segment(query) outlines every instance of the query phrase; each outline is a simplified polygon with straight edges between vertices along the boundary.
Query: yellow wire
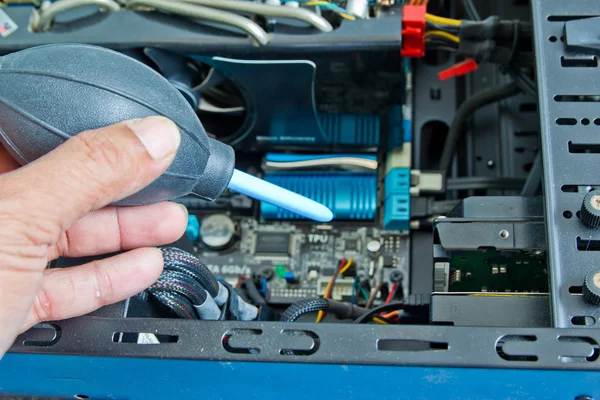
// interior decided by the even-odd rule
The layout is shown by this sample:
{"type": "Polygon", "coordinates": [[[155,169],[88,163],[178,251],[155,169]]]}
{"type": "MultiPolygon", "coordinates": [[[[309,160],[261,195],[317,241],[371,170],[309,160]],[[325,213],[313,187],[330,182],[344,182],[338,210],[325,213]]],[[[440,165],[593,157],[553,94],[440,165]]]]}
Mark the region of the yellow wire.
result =
{"type": "MultiPolygon", "coordinates": [[[[353,260],[354,259],[350,258],[343,267],[339,270],[337,275],[339,276],[346,272],[352,265],[353,264],[353,260]]],[[[325,315],[324,311],[320,310],[318,313],[317,317],[315,322],[317,323],[321,322],[325,315]]],[[[331,279],[328,284],[325,291],[323,298],[326,298],[326,296],[330,289],[332,285],[334,280],[332,279],[331,279]]]]}
{"type": "Polygon", "coordinates": [[[338,12],[339,15],[345,19],[353,21],[357,19],[353,16],[342,12],[338,12]]]}
{"type": "MultiPolygon", "coordinates": [[[[323,5],[328,6],[333,5],[328,1],[324,1],[321,0],[317,1],[312,1],[304,3],[308,6],[316,6],[323,5]]],[[[355,20],[357,19],[353,16],[346,13],[341,12],[335,9],[330,9],[335,12],[339,15],[348,20],[355,20]]]]}
{"type": "Polygon", "coordinates": [[[372,320],[378,324],[389,324],[386,321],[377,317],[373,317],[372,320]]]}
{"type": "Polygon", "coordinates": [[[353,259],[351,257],[344,266],[339,270],[338,275],[342,275],[344,273],[351,267],[353,263],[353,259]]]}
{"type": "Polygon", "coordinates": [[[460,39],[458,36],[439,30],[432,30],[434,31],[429,31],[425,33],[425,37],[432,36],[436,36],[443,37],[452,41],[456,43],[460,43],[460,39]]]}
{"type": "Polygon", "coordinates": [[[462,21],[454,19],[442,17],[426,13],[426,20],[433,23],[443,25],[461,26],[462,21]]]}

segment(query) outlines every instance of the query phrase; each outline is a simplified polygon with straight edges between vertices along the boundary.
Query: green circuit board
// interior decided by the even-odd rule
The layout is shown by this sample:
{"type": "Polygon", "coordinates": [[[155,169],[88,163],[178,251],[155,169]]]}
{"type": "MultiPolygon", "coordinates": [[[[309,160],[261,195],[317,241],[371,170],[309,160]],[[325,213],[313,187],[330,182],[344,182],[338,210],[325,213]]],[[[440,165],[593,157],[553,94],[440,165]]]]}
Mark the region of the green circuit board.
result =
{"type": "Polygon", "coordinates": [[[449,292],[509,292],[548,293],[548,275],[546,259],[544,254],[536,255],[518,251],[499,251],[491,249],[478,250],[480,251],[462,252],[456,252],[452,254],[450,262],[449,287],[449,292]]]}

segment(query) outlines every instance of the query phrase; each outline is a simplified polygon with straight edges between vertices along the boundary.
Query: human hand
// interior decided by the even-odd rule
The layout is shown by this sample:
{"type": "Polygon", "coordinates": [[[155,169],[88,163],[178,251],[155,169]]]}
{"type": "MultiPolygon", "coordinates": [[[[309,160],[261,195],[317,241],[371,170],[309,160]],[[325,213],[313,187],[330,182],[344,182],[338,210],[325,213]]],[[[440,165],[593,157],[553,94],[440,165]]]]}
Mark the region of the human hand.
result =
{"type": "Polygon", "coordinates": [[[88,313],[104,305],[119,301],[141,292],[155,281],[163,270],[162,252],[152,247],[173,242],[183,235],[187,222],[187,211],[180,205],[168,202],[136,207],[113,207],[107,205],[135,193],[159,177],[173,161],[180,142],[179,132],[175,124],[165,118],[151,117],[82,133],[71,139],[47,155],[21,168],[0,144],[0,305],[0,357],[11,345],[17,334],[42,321],[65,319],[88,313]],[[130,251],[102,260],[67,269],[46,269],[48,262],[60,256],[77,257],[109,253],[121,250],[130,251]]]}

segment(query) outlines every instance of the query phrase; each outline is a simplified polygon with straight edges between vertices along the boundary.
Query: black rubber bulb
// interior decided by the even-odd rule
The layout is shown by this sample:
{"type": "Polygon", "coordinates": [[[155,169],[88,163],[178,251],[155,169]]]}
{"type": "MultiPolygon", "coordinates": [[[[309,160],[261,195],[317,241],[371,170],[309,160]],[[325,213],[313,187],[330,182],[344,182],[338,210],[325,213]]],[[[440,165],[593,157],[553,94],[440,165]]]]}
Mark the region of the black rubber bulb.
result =
{"type": "Polygon", "coordinates": [[[53,149],[69,138],[85,130],[99,128],[127,120],[156,115],[162,115],[172,120],[180,127],[181,145],[174,161],[167,171],[149,186],[118,203],[126,205],[144,204],[173,199],[191,193],[212,201],[225,190],[232,176],[235,158],[232,148],[207,136],[194,111],[182,95],[162,76],[145,65],[125,55],[100,47],[76,44],[59,44],[33,48],[10,54],[0,59],[0,141],[21,164],[30,163],[53,149]]]}

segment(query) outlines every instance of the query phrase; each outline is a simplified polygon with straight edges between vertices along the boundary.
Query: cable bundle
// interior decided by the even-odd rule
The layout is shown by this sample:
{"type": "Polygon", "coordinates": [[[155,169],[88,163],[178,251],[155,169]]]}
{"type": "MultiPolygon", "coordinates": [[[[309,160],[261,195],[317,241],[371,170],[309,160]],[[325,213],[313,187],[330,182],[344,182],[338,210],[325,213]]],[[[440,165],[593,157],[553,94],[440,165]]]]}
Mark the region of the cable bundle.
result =
{"type": "Polygon", "coordinates": [[[207,267],[198,259],[192,255],[180,249],[172,247],[161,248],[164,261],[164,271],[155,283],[148,288],[147,292],[162,304],[171,310],[179,317],[189,319],[221,320],[225,319],[242,320],[255,320],[259,312],[255,307],[247,303],[237,295],[231,286],[219,283],[207,267]]]}

